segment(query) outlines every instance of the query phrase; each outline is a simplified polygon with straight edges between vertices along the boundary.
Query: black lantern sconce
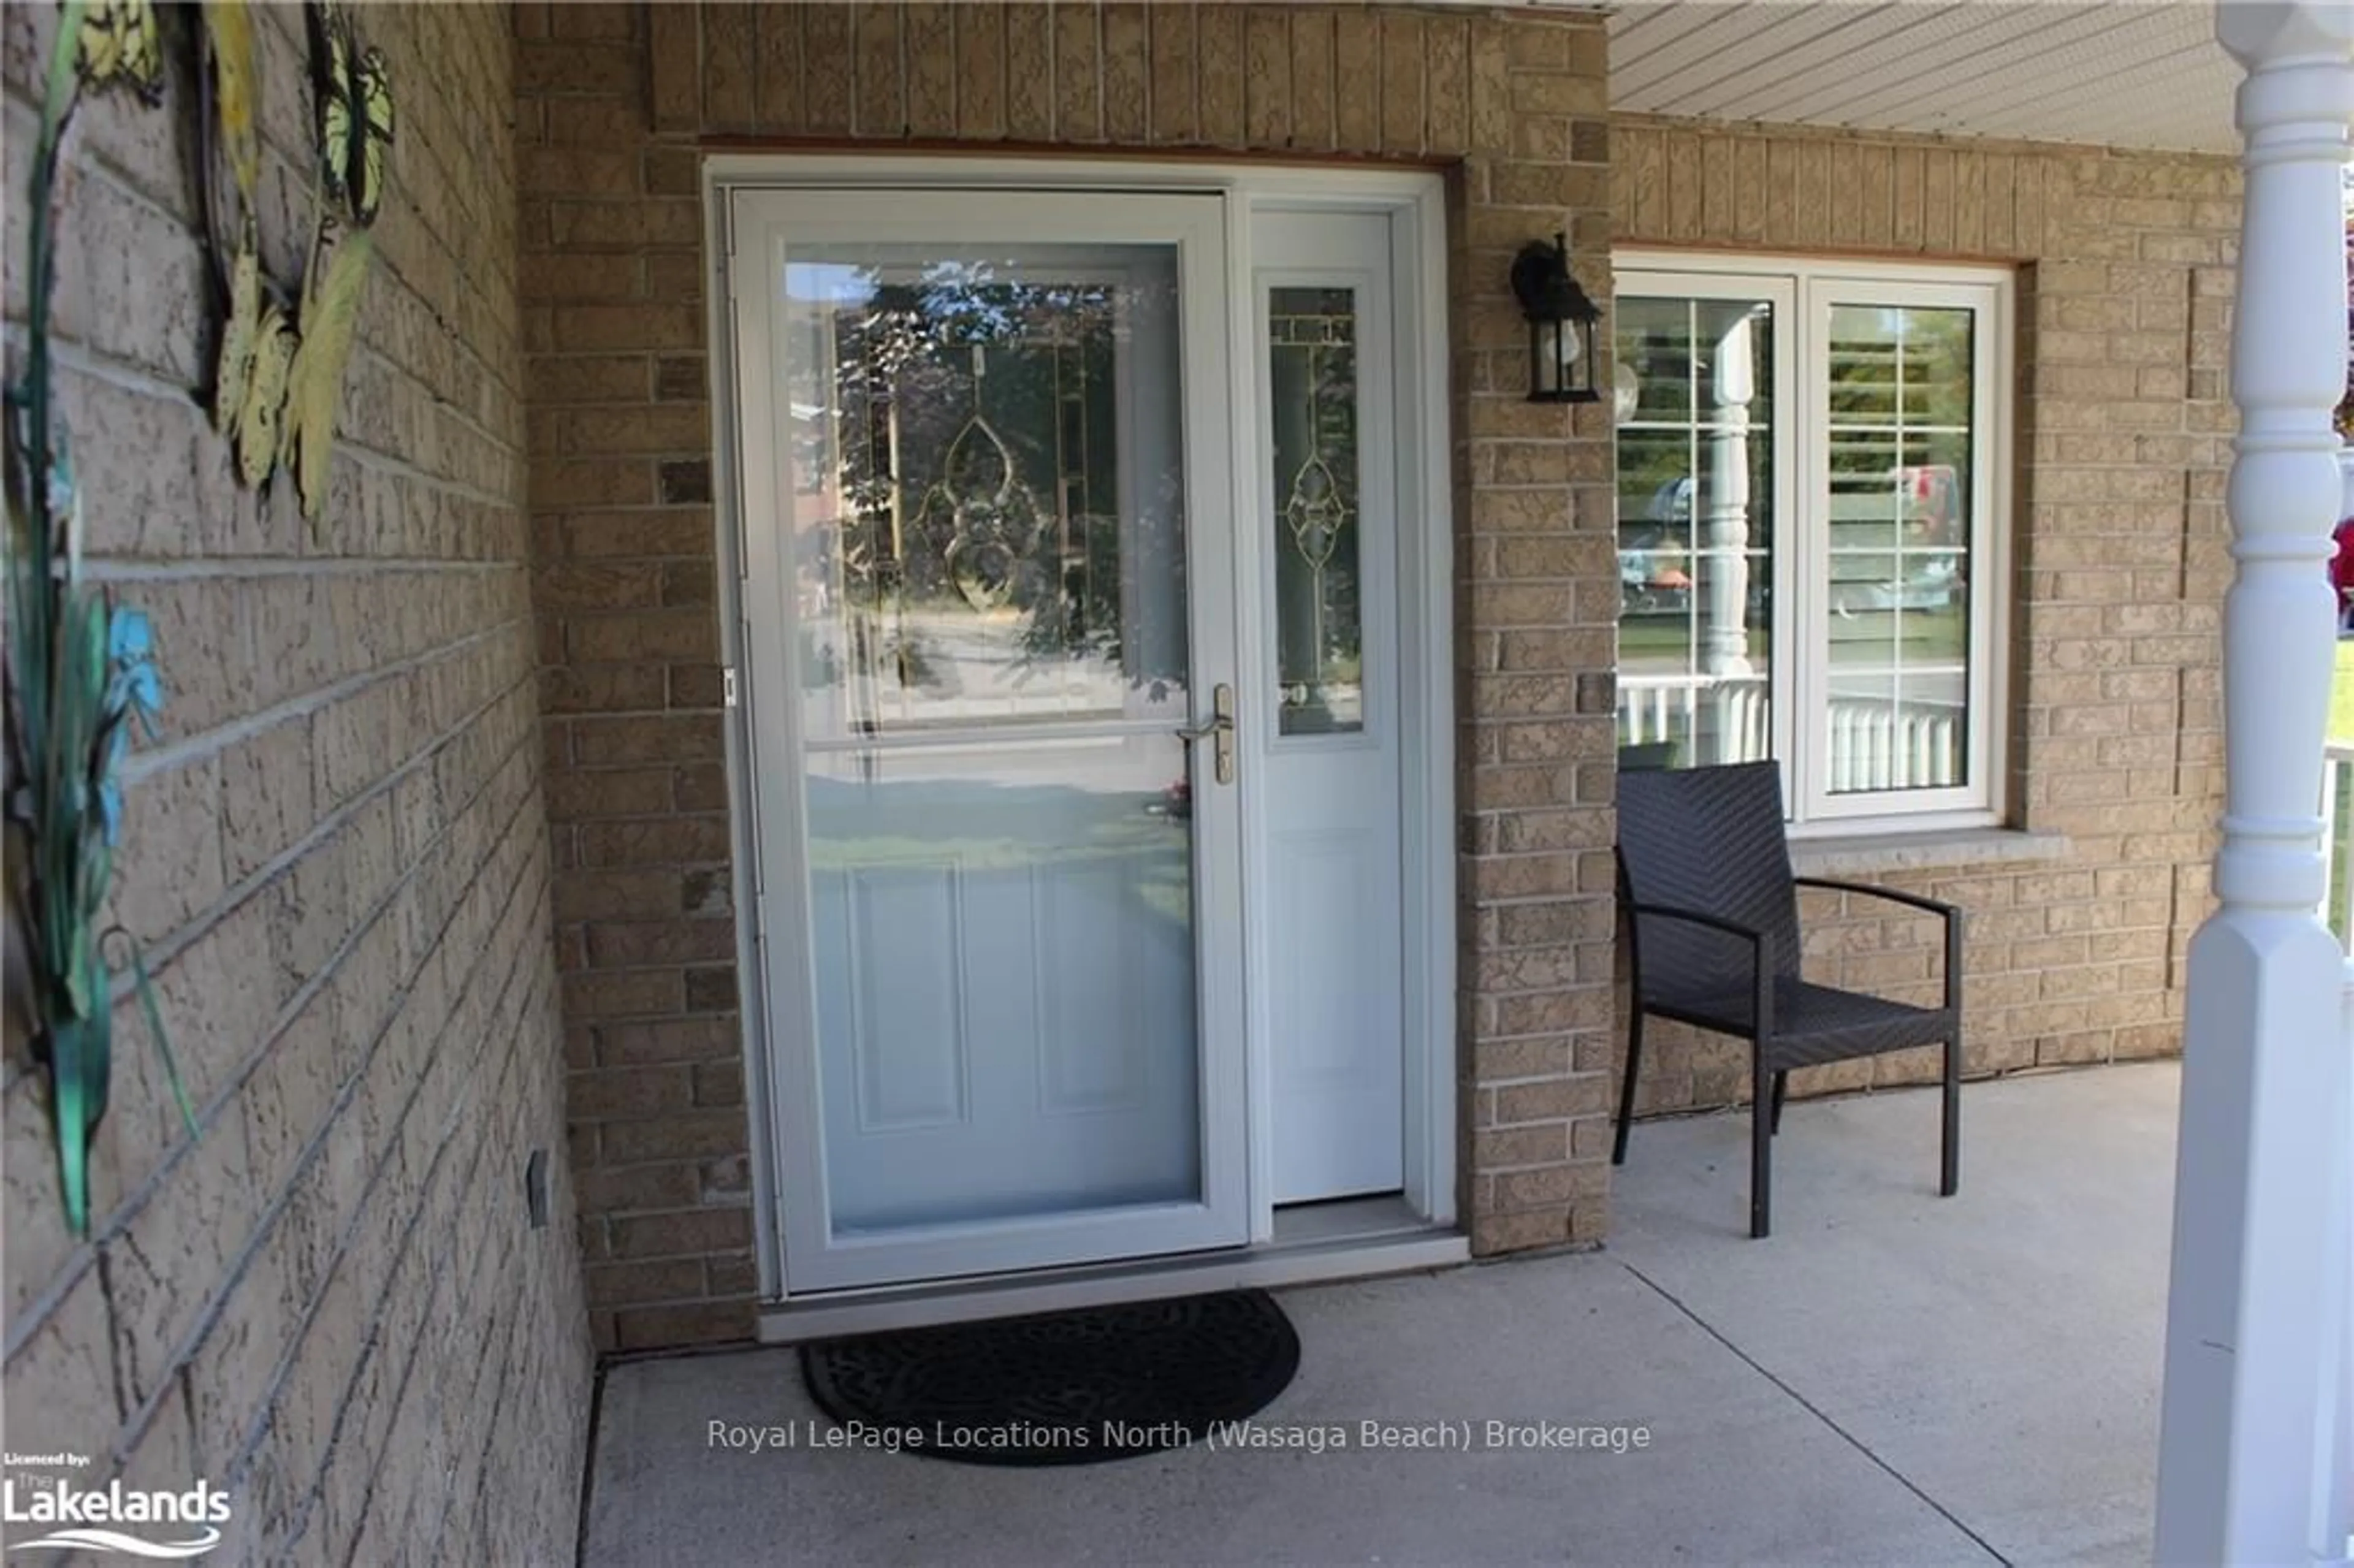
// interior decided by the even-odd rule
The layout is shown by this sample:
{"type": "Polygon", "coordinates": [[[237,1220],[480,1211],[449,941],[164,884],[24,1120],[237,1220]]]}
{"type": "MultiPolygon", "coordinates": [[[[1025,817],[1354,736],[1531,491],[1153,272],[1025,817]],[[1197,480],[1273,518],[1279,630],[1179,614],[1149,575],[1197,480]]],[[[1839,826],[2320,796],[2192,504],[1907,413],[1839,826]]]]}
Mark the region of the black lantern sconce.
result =
{"type": "Polygon", "coordinates": [[[1521,249],[1511,270],[1511,285],[1528,323],[1530,352],[1530,402],[1580,403],[1599,400],[1594,381],[1596,360],[1595,330],[1601,314],[1571,273],[1564,235],[1557,233],[1553,242],[1531,241],[1521,249]]]}

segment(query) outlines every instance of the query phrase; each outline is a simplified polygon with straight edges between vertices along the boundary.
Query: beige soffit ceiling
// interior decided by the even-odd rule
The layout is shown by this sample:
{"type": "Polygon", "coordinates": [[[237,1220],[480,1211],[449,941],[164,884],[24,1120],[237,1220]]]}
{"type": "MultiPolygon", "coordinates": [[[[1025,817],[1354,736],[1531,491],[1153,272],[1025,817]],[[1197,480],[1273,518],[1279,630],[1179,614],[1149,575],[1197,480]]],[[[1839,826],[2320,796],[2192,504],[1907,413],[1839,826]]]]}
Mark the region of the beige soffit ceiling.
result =
{"type": "Polygon", "coordinates": [[[2213,39],[2214,8],[2203,0],[1635,0],[1610,10],[1612,101],[1619,111],[1704,118],[2139,147],[2231,152],[2239,146],[2231,118],[2239,69],[2213,39]]]}

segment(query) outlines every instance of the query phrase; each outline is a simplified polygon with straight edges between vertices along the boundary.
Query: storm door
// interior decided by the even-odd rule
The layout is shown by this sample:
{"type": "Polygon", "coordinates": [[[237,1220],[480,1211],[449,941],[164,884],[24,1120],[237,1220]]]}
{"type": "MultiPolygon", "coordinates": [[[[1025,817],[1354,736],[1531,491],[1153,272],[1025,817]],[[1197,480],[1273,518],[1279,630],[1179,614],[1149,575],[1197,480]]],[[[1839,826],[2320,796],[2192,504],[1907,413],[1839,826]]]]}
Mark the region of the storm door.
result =
{"type": "Polygon", "coordinates": [[[788,1288],[821,1289],[1242,1245],[1249,1233],[1243,1152],[1242,843],[1236,734],[1236,662],[1225,208],[1216,196],[763,190],[731,196],[749,725],[758,792],[758,923],[771,1001],[779,1181],[788,1288]]]}

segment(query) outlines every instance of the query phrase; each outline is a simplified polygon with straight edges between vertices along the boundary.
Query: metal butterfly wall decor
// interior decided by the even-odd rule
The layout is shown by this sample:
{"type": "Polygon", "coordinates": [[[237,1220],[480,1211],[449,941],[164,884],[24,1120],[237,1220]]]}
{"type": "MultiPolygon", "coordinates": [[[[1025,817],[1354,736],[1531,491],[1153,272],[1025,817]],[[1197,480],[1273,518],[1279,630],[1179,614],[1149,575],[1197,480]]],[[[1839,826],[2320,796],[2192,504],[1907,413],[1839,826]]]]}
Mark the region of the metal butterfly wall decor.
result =
{"type": "Polygon", "coordinates": [[[11,1005],[23,1007],[34,1058],[47,1071],[63,1208],[69,1231],[86,1237],[91,1221],[89,1166],[93,1139],[108,1107],[116,974],[104,948],[116,939],[186,1128],[196,1128],[136,945],[122,928],[100,929],[123,817],[120,772],[133,728],[149,735],[164,699],[148,618],[82,578],[83,518],[68,437],[54,401],[51,307],[56,285],[56,205],[64,143],[74,111],[85,97],[123,87],[152,107],[162,100],[164,72],[159,23],[150,0],[68,0],[59,6],[45,84],[27,212],[27,314],[22,374],[5,388],[5,471],[8,524],[5,556],[7,894],[27,975],[11,1005]]]}
{"type": "Polygon", "coordinates": [[[313,227],[298,294],[265,276],[254,219],[259,108],[251,21],[243,0],[207,0],[203,7],[214,112],[207,120],[215,142],[205,163],[212,178],[225,163],[233,177],[225,199],[207,200],[217,265],[226,253],[228,305],[216,366],[213,410],[216,428],[231,440],[241,482],[260,492],[282,466],[294,476],[302,514],[316,527],[325,513],[335,416],[374,249],[373,225],[381,207],[398,117],[382,51],[365,45],[347,9],[314,3],[306,9],[315,101],[313,227]]]}
{"type": "MultiPolygon", "coordinates": [[[[152,107],[164,97],[165,37],[153,0],[61,0],[47,70],[27,209],[27,320],[22,371],[5,394],[6,737],[7,894],[27,982],[19,990],[33,1055],[47,1071],[65,1219],[74,1235],[88,1236],[91,1222],[90,1157],[109,1101],[117,967],[127,974],[186,1127],[197,1128],[137,945],[122,927],[100,930],[123,818],[121,770],[133,729],[150,735],[164,696],[149,619],[82,578],[82,505],[53,387],[52,322],[59,166],[73,112],[87,95],[124,89],[152,107]]],[[[303,514],[315,526],[324,511],[334,420],[384,193],[396,118],[383,55],[362,44],[347,14],[314,4],[309,15],[316,104],[312,231],[298,293],[268,278],[260,265],[256,217],[261,161],[254,18],[242,0],[202,0],[206,220],[218,283],[228,301],[211,400],[215,427],[229,439],[239,479],[260,491],[281,466],[292,470],[303,514]]]]}
{"type": "Polygon", "coordinates": [[[379,207],[395,126],[395,112],[387,68],[380,49],[362,46],[346,12],[314,6],[312,15],[315,69],[317,72],[319,143],[327,195],[342,204],[355,224],[364,228],[373,222],[379,207]]]}

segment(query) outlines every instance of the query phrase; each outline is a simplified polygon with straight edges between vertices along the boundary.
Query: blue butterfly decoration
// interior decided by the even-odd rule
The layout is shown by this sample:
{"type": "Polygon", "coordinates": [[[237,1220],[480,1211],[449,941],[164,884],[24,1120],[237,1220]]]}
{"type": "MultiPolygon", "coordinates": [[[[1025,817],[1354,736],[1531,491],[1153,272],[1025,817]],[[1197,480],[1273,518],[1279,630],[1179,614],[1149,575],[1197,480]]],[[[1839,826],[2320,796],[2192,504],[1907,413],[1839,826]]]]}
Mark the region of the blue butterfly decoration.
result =
{"type": "Polygon", "coordinates": [[[155,662],[152,626],[145,612],[131,607],[116,607],[112,612],[109,629],[108,658],[111,673],[101,704],[101,732],[108,736],[98,781],[98,795],[104,842],[111,848],[119,842],[122,809],[120,773],[133,721],[143,737],[152,739],[155,734],[154,717],[163,706],[163,687],[155,662]]]}

